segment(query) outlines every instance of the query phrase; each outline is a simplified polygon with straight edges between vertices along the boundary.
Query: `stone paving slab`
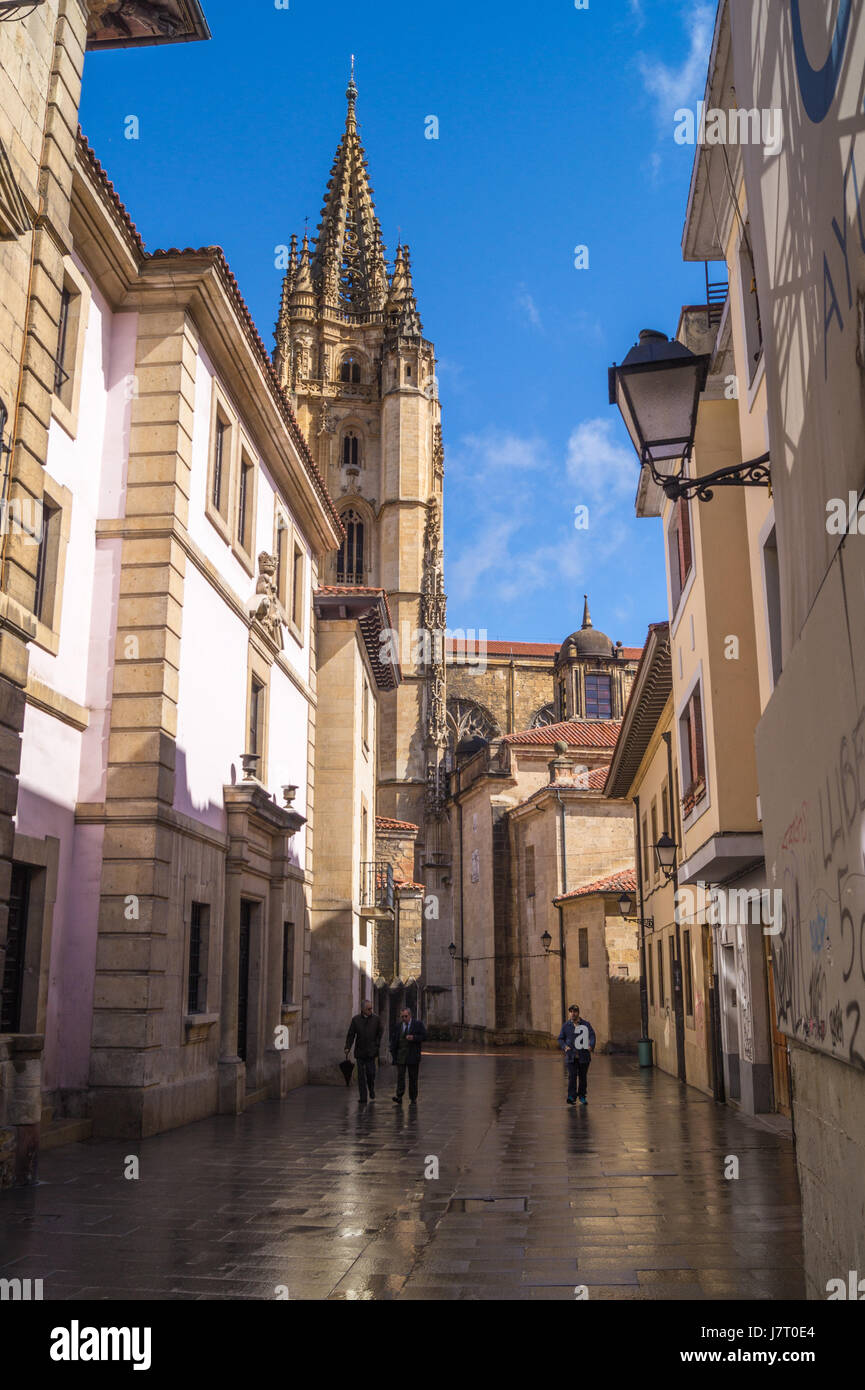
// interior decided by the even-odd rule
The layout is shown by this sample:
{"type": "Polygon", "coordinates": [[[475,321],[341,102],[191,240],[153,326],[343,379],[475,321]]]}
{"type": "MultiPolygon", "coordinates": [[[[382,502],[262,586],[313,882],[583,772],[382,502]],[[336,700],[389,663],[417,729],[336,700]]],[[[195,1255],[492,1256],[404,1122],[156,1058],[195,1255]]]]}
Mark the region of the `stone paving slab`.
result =
{"type": "Polygon", "coordinates": [[[591,1070],[588,1107],[566,1107],[563,1068],[555,1053],[461,1051],[452,1044],[429,1050],[422,1064],[420,1102],[415,1108],[390,1104],[388,1068],[374,1103],[358,1107],[356,1089],[304,1087],[280,1102],[263,1102],[241,1117],[216,1117],[145,1141],[87,1141],[43,1154],[38,1188],[0,1194],[0,1277],[43,1278],[45,1299],[273,1299],[280,1284],[299,1300],[573,1300],[576,1285],[587,1284],[591,1300],[804,1298],[799,1197],[791,1141],[655,1070],[642,1072],[630,1058],[596,1057],[591,1070]],[[125,1158],[134,1152],[141,1162],[138,1180],[124,1178],[125,1158]],[[724,1179],[726,1156],[739,1157],[739,1180],[724,1179]],[[438,1160],[438,1179],[423,1175],[431,1157],[438,1160]]]}

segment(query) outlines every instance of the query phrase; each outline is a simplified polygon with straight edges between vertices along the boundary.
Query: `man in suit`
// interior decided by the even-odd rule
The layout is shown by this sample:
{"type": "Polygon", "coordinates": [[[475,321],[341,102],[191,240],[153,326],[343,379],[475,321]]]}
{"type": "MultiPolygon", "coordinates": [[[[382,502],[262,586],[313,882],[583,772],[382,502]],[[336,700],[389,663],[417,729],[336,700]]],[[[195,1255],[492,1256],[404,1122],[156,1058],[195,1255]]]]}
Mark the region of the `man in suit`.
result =
{"type": "Polygon", "coordinates": [[[579,1006],[574,1005],[569,1007],[568,1018],[563,1025],[558,1038],[558,1044],[565,1054],[568,1079],[567,1104],[572,1105],[578,1102],[583,1105],[587,1104],[586,1091],[587,1075],[596,1043],[596,1037],[591,1024],[580,1016],[579,1006]]]}
{"type": "Polygon", "coordinates": [[[380,1018],[372,1013],[372,1005],[370,1000],[363,1000],[361,1013],[352,1018],[345,1042],[345,1055],[347,1059],[354,1042],[359,1090],[359,1104],[363,1105],[367,1104],[367,1089],[371,1100],[375,1098],[376,1068],[383,1028],[380,1018]]]}
{"type": "Polygon", "coordinates": [[[410,1010],[402,1009],[400,1020],[391,1037],[391,1051],[397,1067],[397,1092],[393,1099],[394,1103],[401,1104],[405,1091],[406,1070],[408,1071],[409,1093],[410,1104],[416,1104],[418,1092],[418,1077],[421,1055],[421,1047],[427,1036],[425,1026],[420,1020],[413,1018],[410,1010]]]}

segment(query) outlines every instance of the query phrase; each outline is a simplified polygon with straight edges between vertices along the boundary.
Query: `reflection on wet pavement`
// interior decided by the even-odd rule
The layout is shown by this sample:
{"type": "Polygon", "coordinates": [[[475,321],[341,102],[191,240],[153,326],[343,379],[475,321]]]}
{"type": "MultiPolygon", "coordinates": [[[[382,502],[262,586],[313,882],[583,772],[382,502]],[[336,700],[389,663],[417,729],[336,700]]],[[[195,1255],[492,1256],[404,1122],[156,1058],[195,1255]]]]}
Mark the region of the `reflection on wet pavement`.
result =
{"type": "Polygon", "coordinates": [[[634,1059],[597,1057],[591,1067],[587,1107],[566,1107],[563,1066],[556,1052],[485,1052],[446,1044],[424,1056],[417,1107],[392,1105],[393,1068],[382,1069],[376,1101],[359,1107],[356,1088],[311,1086],[237,1116],[219,1116],[145,1141],[93,1141],[50,1151],[41,1158],[41,1186],[0,1196],[0,1277],[42,1278],[45,1299],[572,1299],[583,1285],[592,1299],[771,1299],[804,1297],[798,1188],[791,1142],[658,1071],[640,1071],[634,1059]],[[140,1178],[124,1178],[125,1158],[140,1156],[140,1178]],[[724,1177],[729,1155],[739,1157],[739,1179],[724,1177]]]}

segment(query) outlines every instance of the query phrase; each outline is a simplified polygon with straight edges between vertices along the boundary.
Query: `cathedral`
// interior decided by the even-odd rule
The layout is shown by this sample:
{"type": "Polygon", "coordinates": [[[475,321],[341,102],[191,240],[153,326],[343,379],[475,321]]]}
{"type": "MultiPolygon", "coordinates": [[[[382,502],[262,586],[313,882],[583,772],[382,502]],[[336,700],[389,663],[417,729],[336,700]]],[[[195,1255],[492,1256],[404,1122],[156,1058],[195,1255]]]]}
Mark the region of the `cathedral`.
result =
{"type": "MultiPolygon", "coordinates": [[[[562,742],[583,767],[586,755],[596,775],[590,795],[600,801],[599,767],[606,767],[641,652],[594,629],[586,597],[582,626],[562,644],[490,642],[478,645],[447,634],[442,545],[444,453],[434,345],[424,335],[413,284],[409,246],[399,245],[389,269],[357,119],[357,89],[352,72],[345,129],[335,155],[315,238],[293,236],[276,325],[274,364],[342,521],[346,537],[319,580],[329,593],[384,592],[395,633],[412,637],[399,643],[402,680],[380,696],[376,802],[377,857],[394,863],[400,884],[422,889],[424,909],[411,975],[399,966],[399,954],[372,951],[371,979],[354,987],[357,995],[375,986],[379,1008],[392,1017],[405,999],[422,1009],[433,1027],[466,1026],[466,1002],[454,966],[457,942],[465,937],[461,822],[457,787],[464,764],[526,731],[544,729],[548,749],[562,742]],[[597,749],[606,750],[606,762],[598,764],[597,749]]],[[[613,862],[592,861],[589,877],[630,864],[633,855],[620,835],[613,862]]],[[[532,1009],[501,998],[483,1016],[513,1021],[532,1009]]],[[[499,818],[503,806],[495,797],[486,813],[499,818]]]]}

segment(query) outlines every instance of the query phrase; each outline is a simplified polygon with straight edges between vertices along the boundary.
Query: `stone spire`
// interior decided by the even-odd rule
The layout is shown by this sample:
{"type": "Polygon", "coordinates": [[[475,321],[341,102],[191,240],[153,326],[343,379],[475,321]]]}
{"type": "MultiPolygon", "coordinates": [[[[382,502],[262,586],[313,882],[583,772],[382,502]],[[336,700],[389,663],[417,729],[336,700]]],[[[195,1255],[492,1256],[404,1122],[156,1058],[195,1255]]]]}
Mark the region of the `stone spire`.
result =
{"type": "Polygon", "coordinates": [[[312,276],[316,294],[323,305],[360,315],[383,310],[387,289],[387,279],[380,225],[376,216],[365,153],[360,140],[355,111],[357,94],[352,62],[352,74],[346,93],[348,104],[345,131],[336,152],[325,197],[312,264],[312,276]]]}
{"type": "Polygon", "coordinates": [[[588,599],[587,595],[584,594],[584,611],[582,625],[582,630],[591,629],[593,626],[589,610],[588,599]]]}
{"type": "Polygon", "coordinates": [[[388,319],[391,326],[396,328],[400,334],[408,336],[422,336],[422,327],[412,280],[409,246],[398,244],[387,304],[388,319]]]}

